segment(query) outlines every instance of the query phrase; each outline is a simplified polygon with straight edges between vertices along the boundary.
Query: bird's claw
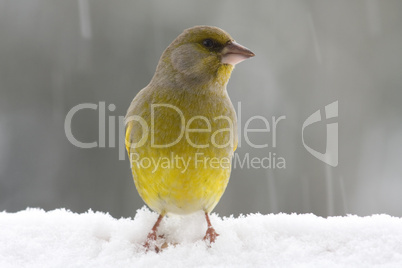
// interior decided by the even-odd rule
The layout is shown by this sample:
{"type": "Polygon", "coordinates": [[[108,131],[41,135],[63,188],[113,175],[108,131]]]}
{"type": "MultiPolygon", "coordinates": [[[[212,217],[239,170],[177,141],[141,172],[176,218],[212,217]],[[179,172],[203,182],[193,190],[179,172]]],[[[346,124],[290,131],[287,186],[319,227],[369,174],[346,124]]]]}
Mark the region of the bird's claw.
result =
{"type": "Polygon", "coordinates": [[[208,241],[210,243],[214,243],[216,239],[219,235],[215,230],[213,227],[209,227],[207,230],[205,235],[203,239],[204,241],[208,241]]]}
{"type": "Polygon", "coordinates": [[[143,245],[146,250],[147,251],[151,250],[152,246],[153,248],[153,249],[157,254],[160,250],[159,247],[156,246],[156,243],[157,235],[155,231],[153,231],[148,234],[145,244],[143,245]]]}

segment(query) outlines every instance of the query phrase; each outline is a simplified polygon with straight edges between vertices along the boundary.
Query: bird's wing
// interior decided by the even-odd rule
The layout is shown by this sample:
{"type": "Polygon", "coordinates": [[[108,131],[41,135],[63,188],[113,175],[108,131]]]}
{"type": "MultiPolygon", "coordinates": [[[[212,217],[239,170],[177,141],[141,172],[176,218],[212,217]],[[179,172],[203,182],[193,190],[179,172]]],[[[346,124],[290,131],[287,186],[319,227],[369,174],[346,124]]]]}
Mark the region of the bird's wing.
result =
{"type": "Polygon", "coordinates": [[[131,121],[127,123],[126,126],[125,140],[125,144],[128,155],[130,155],[131,143],[131,133],[133,126],[133,122],[131,121]]]}

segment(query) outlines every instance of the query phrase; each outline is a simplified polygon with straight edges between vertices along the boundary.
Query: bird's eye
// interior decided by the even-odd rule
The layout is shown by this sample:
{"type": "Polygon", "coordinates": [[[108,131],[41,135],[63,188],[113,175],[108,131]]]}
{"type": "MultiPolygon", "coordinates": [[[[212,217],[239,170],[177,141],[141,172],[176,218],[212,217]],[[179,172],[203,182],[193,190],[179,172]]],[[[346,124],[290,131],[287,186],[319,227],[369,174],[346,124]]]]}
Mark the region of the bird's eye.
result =
{"type": "Polygon", "coordinates": [[[214,41],[210,39],[207,39],[203,40],[202,44],[207,48],[211,48],[214,47],[214,41]]]}

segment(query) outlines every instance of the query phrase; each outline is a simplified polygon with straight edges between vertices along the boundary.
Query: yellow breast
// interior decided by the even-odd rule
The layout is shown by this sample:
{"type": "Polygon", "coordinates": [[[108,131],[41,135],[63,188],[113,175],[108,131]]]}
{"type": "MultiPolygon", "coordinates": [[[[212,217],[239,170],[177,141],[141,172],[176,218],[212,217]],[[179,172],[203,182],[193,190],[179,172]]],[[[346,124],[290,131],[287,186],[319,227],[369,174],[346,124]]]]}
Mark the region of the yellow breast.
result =
{"type": "Polygon", "coordinates": [[[198,93],[183,91],[173,93],[168,89],[160,89],[156,92],[144,88],[133,101],[126,117],[126,145],[131,164],[134,181],[139,194],[148,206],[159,213],[165,213],[186,214],[201,210],[209,212],[214,208],[220,199],[227,185],[231,170],[231,162],[234,150],[237,144],[236,121],[235,111],[226,91],[209,93],[198,93]]]}

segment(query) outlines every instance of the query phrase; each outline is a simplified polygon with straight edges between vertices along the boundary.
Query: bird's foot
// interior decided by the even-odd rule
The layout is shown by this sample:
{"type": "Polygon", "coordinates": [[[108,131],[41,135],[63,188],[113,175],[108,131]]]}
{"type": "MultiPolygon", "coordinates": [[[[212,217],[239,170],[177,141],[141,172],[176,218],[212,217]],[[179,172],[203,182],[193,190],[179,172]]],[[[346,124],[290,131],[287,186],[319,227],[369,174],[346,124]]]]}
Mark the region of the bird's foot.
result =
{"type": "Polygon", "coordinates": [[[151,250],[152,247],[154,251],[158,253],[160,250],[158,246],[156,245],[157,235],[157,229],[164,216],[164,214],[160,214],[158,218],[151,231],[147,236],[146,243],[145,241],[144,248],[147,250],[145,251],[151,250]]]}
{"type": "Polygon", "coordinates": [[[143,245],[146,250],[146,251],[153,250],[158,253],[160,250],[158,246],[156,244],[157,235],[155,231],[151,231],[148,235],[146,241],[144,245],[143,245]]]}
{"type": "Polygon", "coordinates": [[[212,226],[210,228],[209,226],[206,232],[206,234],[203,239],[204,241],[208,241],[210,243],[214,243],[216,239],[219,235],[212,226]]]}

